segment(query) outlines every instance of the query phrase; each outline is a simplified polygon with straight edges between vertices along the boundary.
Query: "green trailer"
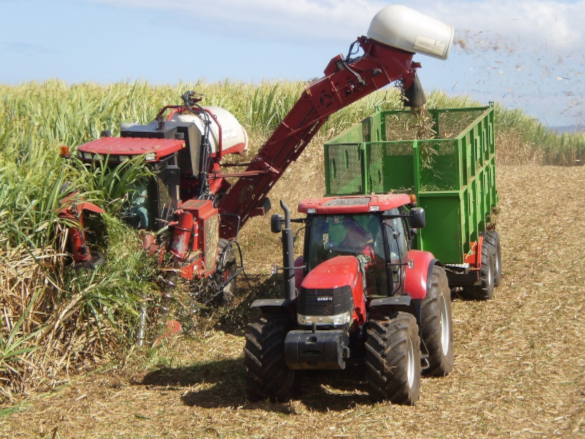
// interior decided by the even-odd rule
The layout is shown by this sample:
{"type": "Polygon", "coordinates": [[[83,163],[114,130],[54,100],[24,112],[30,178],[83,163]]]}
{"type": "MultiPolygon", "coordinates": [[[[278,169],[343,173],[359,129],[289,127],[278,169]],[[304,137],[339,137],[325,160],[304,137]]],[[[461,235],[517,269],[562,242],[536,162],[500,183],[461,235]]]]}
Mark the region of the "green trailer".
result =
{"type": "Polygon", "coordinates": [[[493,288],[499,284],[501,276],[501,254],[498,234],[495,229],[495,212],[497,205],[494,122],[494,107],[492,103],[486,107],[431,109],[421,114],[414,114],[409,111],[379,111],[325,144],[326,196],[344,195],[398,193],[403,192],[415,195],[418,205],[426,211],[426,227],[418,231],[413,243],[414,248],[432,252],[448,271],[450,286],[478,299],[490,299],[493,295],[493,288]]]}

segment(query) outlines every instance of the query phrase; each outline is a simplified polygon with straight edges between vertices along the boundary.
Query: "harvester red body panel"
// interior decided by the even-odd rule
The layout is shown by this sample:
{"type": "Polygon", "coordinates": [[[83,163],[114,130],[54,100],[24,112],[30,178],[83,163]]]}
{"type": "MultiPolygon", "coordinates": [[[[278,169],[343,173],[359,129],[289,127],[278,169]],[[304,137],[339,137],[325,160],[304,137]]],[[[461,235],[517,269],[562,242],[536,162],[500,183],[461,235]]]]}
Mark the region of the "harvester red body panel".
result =
{"type": "Polygon", "coordinates": [[[79,149],[80,151],[95,154],[115,156],[111,161],[119,161],[117,156],[125,156],[132,157],[138,155],[153,153],[156,155],[154,161],[160,160],[160,158],[181,150],[185,146],[185,142],[180,140],[168,139],[135,138],[119,137],[104,137],[82,145],[79,149]]]}
{"type": "Polygon", "coordinates": [[[63,206],[58,213],[58,217],[68,219],[74,222],[74,226],[68,228],[70,250],[73,256],[74,264],[79,267],[86,265],[90,267],[95,259],[92,255],[86,241],[86,236],[84,226],[84,212],[87,211],[101,215],[104,211],[99,206],[87,201],[71,205],[69,204],[73,196],[68,196],[62,201],[63,206]]]}

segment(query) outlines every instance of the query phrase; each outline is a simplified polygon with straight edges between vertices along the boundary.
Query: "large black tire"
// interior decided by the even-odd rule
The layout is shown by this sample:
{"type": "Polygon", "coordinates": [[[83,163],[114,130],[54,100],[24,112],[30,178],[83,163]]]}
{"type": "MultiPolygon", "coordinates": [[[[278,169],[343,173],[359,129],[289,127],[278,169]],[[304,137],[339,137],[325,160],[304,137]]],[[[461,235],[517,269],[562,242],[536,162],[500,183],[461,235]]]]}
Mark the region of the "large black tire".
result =
{"type": "Polygon", "coordinates": [[[452,369],[454,358],[453,343],[452,314],[451,295],[446,274],[443,268],[435,265],[432,271],[430,288],[421,306],[422,329],[422,336],[425,344],[429,352],[429,368],[423,371],[424,375],[441,376],[447,376],[452,369]]]}
{"type": "Polygon", "coordinates": [[[489,300],[493,298],[494,290],[494,278],[495,256],[495,249],[485,241],[482,247],[482,259],[480,273],[480,281],[479,285],[475,285],[472,290],[472,295],[475,300],[489,300]]]}
{"type": "Polygon", "coordinates": [[[388,400],[395,404],[412,405],[419,399],[421,367],[420,338],[415,317],[408,313],[398,312],[383,320],[372,319],[368,324],[366,348],[366,376],[368,381],[370,398],[374,401],[388,400]]]}
{"type": "MultiPolygon", "coordinates": [[[[217,266],[221,269],[219,281],[223,283],[226,280],[235,274],[237,270],[237,263],[235,250],[233,245],[228,247],[229,241],[220,237],[218,244],[217,266]],[[226,250],[227,247],[227,253],[225,261],[225,266],[222,266],[223,255],[226,250]]],[[[223,289],[219,297],[219,301],[223,305],[227,305],[233,301],[237,292],[237,282],[235,276],[223,289]]]]}
{"type": "Polygon", "coordinates": [[[486,242],[494,248],[495,252],[495,259],[494,282],[494,286],[497,287],[501,284],[502,271],[501,248],[499,235],[497,231],[492,230],[488,231],[484,234],[484,242],[486,242]]]}
{"type": "Polygon", "coordinates": [[[297,394],[299,386],[299,378],[297,372],[286,367],[284,352],[284,342],[288,331],[292,329],[291,319],[285,315],[264,315],[255,321],[247,325],[245,336],[246,343],[244,348],[247,392],[249,400],[254,401],[263,400],[267,398],[274,402],[285,402],[297,394]]]}

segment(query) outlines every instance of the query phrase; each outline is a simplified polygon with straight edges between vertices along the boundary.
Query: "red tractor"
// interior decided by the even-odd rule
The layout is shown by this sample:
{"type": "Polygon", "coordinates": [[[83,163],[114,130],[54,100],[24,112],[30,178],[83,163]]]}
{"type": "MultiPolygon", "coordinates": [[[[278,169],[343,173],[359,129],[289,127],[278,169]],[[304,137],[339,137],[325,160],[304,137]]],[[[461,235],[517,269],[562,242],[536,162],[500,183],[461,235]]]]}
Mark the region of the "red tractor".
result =
{"type": "Polygon", "coordinates": [[[447,375],[453,367],[451,295],[445,271],[431,253],[411,249],[411,240],[425,223],[424,209],[415,206],[410,196],[403,194],[388,194],[322,198],[305,200],[299,204],[299,211],[308,214],[304,219],[291,219],[287,206],[281,202],[286,215],[272,215],[271,231],[282,234],[283,252],[284,298],[256,300],[251,306],[261,310],[262,316],[248,325],[244,350],[248,397],[253,400],[268,398],[275,401],[286,401],[299,390],[300,371],[313,369],[342,370],[351,365],[364,364],[371,399],[377,401],[388,400],[397,404],[413,404],[419,399],[420,373],[437,376],[447,375]],[[292,222],[305,223],[303,255],[295,261],[292,222]]]}

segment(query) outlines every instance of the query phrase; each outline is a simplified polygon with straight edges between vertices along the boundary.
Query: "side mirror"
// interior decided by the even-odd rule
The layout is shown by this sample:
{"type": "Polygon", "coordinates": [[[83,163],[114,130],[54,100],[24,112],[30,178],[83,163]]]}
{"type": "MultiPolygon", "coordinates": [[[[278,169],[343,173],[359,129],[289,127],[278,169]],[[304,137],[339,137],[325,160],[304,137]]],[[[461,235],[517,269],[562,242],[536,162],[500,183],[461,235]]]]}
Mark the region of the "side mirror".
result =
{"type": "Polygon", "coordinates": [[[180,167],[173,165],[169,165],[164,168],[159,172],[158,176],[166,185],[171,186],[178,186],[180,183],[180,167]]]}
{"type": "Polygon", "coordinates": [[[279,233],[282,231],[283,217],[279,214],[273,214],[271,217],[271,232],[274,233],[279,233]]]}
{"type": "Polygon", "coordinates": [[[425,212],[423,208],[419,207],[415,207],[410,210],[410,214],[411,226],[413,229],[417,229],[422,228],[424,227],[426,223],[425,218],[425,212]]]}

